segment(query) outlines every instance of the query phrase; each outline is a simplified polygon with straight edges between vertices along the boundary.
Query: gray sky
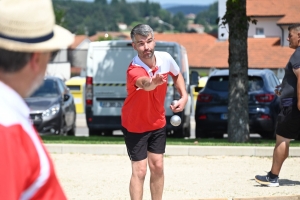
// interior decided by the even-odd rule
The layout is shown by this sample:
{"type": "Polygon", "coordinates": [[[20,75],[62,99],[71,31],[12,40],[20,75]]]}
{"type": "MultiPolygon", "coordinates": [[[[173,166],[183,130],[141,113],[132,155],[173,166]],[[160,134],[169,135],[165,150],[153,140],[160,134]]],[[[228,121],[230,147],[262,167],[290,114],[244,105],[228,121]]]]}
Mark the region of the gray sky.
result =
{"type": "MultiPolygon", "coordinates": [[[[149,0],[150,2],[154,2],[162,4],[174,4],[191,5],[208,5],[213,3],[217,1],[218,0],[149,0]]],[[[126,0],[126,2],[135,2],[139,1],[141,2],[145,2],[145,0],[126,0]]]]}

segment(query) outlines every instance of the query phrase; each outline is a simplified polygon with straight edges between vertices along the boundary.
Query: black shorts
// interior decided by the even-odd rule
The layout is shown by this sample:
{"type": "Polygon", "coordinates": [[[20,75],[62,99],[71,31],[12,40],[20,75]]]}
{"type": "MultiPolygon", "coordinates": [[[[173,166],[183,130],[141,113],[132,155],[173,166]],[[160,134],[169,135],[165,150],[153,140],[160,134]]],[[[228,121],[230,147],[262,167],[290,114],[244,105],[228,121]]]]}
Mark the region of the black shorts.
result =
{"type": "Polygon", "coordinates": [[[276,134],[281,136],[285,138],[292,139],[296,139],[299,137],[300,131],[300,112],[297,107],[297,105],[293,105],[293,106],[282,107],[277,119],[276,130],[276,134]]]}
{"type": "Polygon", "coordinates": [[[136,133],[128,132],[123,126],[122,129],[129,158],[133,161],[138,161],[143,160],[147,158],[147,151],[154,153],[161,154],[165,153],[166,141],[166,127],[159,129],[143,133],[136,133]]]}

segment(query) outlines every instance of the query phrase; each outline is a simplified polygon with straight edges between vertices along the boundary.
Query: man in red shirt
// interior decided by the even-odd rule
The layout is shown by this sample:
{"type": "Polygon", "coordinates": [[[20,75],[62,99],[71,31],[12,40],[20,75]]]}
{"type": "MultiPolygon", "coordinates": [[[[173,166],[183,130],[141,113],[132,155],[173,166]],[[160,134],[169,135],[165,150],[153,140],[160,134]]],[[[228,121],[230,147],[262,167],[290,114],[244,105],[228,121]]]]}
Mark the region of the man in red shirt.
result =
{"type": "Polygon", "coordinates": [[[132,29],[131,34],[133,48],[137,51],[138,55],[134,57],[127,71],[127,97],[122,108],[122,124],[124,137],[128,153],[132,166],[132,174],[130,182],[130,195],[132,200],[141,200],[143,196],[143,186],[147,168],[147,163],[149,164],[150,174],[150,185],[151,195],[153,200],[162,200],[164,180],[163,155],[165,153],[166,139],[166,124],[164,104],[167,86],[167,76],[170,75],[181,97],[174,106],[170,105],[170,109],[174,112],[181,112],[184,108],[188,98],[185,83],[179,67],[170,54],[166,52],[154,51],[155,44],[153,31],[150,26],[143,24],[139,24],[132,29]]]}
{"type": "Polygon", "coordinates": [[[47,64],[56,51],[62,48],[66,48],[73,42],[74,38],[70,32],[61,27],[55,25],[55,19],[51,0],[33,0],[29,1],[23,0],[0,0],[0,97],[0,178],[0,200],[14,200],[18,199],[25,200],[29,199],[36,200],[60,200],[67,199],[56,177],[53,164],[40,138],[30,122],[29,115],[30,111],[23,99],[33,93],[43,82],[47,64]]]}

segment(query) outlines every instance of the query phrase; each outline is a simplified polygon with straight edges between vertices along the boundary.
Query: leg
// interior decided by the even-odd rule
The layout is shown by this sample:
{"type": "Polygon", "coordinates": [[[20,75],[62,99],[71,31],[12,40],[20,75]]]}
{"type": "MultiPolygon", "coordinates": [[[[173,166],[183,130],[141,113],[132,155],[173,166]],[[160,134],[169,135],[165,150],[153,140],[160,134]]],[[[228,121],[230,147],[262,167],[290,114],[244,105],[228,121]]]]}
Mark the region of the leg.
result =
{"type": "Polygon", "coordinates": [[[163,154],[159,154],[148,152],[148,158],[150,173],[151,173],[150,178],[150,188],[151,192],[152,200],[161,200],[162,198],[164,183],[164,175],[163,158],[163,154]]]}
{"type": "Polygon", "coordinates": [[[289,152],[289,146],[291,139],[288,139],[278,135],[276,135],[276,143],[273,154],[273,161],[271,170],[272,174],[279,175],[282,165],[285,160],[288,156],[289,152]]]}
{"type": "Polygon", "coordinates": [[[137,161],[132,161],[132,174],[129,187],[131,200],[142,200],[143,194],[143,187],[147,169],[147,159],[143,159],[145,160],[137,161]]]}
{"type": "Polygon", "coordinates": [[[150,136],[148,132],[141,134],[134,133],[128,132],[126,128],[122,127],[122,129],[128,154],[131,161],[132,169],[132,173],[130,181],[129,190],[131,198],[131,200],[142,200],[143,194],[143,187],[147,169],[147,141],[150,136]]]}
{"type": "Polygon", "coordinates": [[[273,154],[273,161],[271,171],[267,175],[263,176],[258,175],[256,176],[255,177],[256,182],[261,183],[259,184],[267,186],[272,187],[278,187],[279,185],[278,176],[283,163],[288,156],[290,139],[288,139],[278,135],[276,135],[276,143],[273,154]]]}

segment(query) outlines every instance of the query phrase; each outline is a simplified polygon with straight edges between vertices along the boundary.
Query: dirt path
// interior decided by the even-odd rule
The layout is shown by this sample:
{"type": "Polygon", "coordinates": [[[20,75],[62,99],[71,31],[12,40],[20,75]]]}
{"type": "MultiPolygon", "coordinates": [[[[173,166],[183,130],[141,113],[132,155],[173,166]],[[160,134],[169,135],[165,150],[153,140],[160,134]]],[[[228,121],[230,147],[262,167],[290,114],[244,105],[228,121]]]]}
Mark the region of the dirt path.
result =
{"type": "MultiPolygon", "coordinates": [[[[300,195],[300,157],[288,158],[284,164],[280,177],[280,187],[271,188],[259,186],[253,179],[256,174],[263,174],[270,169],[271,163],[271,158],[251,157],[231,157],[213,156],[209,157],[175,156],[167,156],[165,159],[165,183],[163,199],[165,200],[211,198],[255,197],[272,196],[300,195]]],[[[69,199],[84,200],[125,200],[130,199],[128,189],[131,172],[130,162],[127,156],[117,156],[109,155],[105,156],[95,155],[73,154],[51,154],[61,183],[69,199]]],[[[149,178],[149,169],[148,171],[144,187],[144,200],[150,199],[149,178]]]]}

